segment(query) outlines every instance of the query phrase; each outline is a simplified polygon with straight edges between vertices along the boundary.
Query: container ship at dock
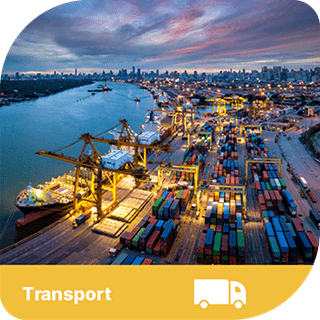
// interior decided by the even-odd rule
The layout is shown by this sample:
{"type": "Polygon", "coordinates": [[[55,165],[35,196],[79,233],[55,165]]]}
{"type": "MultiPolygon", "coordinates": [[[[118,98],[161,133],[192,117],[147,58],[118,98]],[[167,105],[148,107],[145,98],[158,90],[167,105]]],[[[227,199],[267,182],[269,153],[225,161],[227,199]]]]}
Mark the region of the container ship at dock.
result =
{"type": "MultiPolygon", "coordinates": [[[[16,224],[18,227],[23,226],[46,216],[71,208],[73,201],[73,193],[75,177],[75,171],[70,171],[69,173],[57,178],[52,178],[51,181],[33,188],[30,183],[28,187],[19,193],[15,201],[15,206],[22,212],[25,216],[16,220],[16,224]]],[[[78,192],[83,196],[85,193],[86,180],[90,182],[90,172],[81,170],[81,176],[79,179],[79,188],[78,192]]]]}

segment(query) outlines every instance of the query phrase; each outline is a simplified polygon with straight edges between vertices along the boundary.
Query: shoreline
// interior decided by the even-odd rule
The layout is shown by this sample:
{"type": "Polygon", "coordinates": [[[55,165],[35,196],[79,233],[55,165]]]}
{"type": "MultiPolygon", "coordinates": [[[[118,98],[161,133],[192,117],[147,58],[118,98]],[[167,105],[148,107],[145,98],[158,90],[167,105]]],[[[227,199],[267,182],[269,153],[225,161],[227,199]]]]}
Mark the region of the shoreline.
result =
{"type": "Polygon", "coordinates": [[[29,101],[43,97],[45,97],[61,92],[78,87],[81,87],[87,85],[92,84],[96,81],[86,79],[74,80],[68,79],[54,80],[50,79],[48,80],[30,80],[26,81],[22,80],[11,81],[7,80],[2,80],[0,83],[0,106],[10,105],[12,103],[20,102],[29,101]]]}

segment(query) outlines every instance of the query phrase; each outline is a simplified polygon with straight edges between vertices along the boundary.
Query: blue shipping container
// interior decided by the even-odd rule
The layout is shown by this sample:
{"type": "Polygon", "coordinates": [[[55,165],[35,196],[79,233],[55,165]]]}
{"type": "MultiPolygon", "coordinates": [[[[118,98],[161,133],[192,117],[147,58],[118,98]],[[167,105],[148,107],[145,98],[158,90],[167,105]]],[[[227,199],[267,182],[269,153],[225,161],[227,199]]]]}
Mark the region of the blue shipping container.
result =
{"type": "Polygon", "coordinates": [[[135,258],[131,265],[141,265],[142,261],[143,263],[144,258],[143,257],[139,257],[139,256],[135,258]]]}
{"type": "Polygon", "coordinates": [[[266,232],[267,236],[275,236],[275,234],[271,223],[270,222],[266,222],[265,225],[266,232]]]}
{"type": "Polygon", "coordinates": [[[281,252],[288,253],[289,253],[289,247],[285,237],[283,233],[281,232],[276,232],[276,236],[281,252]]]}

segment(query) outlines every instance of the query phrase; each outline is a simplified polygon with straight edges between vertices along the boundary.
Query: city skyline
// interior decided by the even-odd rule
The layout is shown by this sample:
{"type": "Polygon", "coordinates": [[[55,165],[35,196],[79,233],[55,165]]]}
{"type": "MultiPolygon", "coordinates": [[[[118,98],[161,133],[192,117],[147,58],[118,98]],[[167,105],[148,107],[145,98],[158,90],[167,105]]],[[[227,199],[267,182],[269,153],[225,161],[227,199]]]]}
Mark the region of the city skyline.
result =
{"type": "Polygon", "coordinates": [[[52,73],[56,71],[68,73],[77,68],[79,72],[91,73],[125,68],[129,69],[134,65],[142,70],[147,71],[159,69],[166,70],[209,72],[213,73],[233,69],[260,70],[262,66],[272,67],[279,64],[290,69],[314,69],[319,63],[319,49],[316,45],[319,41],[320,28],[316,14],[309,6],[301,2],[268,0],[263,2],[254,0],[240,1],[191,1],[160,1],[150,4],[148,2],[131,0],[114,2],[93,0],[78,1],[59,6],[43,14],[28,25],[15,41],[9,52],[3,68],[3,73],[14,73],[18,71],[22,73],[52,73]]]}

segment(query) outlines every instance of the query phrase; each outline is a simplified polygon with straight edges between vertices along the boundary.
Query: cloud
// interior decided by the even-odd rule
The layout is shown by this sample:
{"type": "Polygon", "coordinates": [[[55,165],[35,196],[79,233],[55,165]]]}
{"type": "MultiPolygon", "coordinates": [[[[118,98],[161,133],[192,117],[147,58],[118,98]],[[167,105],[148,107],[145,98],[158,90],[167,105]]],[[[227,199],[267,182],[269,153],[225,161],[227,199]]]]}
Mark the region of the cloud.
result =
{"type": "Polygon", "coordinates": [[[29,24],[16,40],[10,51],[4,67],[4,72],[30,71],[41,65],[44,71],[55,68],[60,69],[73,67],[84,68],[115,68],[130,67],[134,62],[142,68],[152,69],[165,68],[184,68],[188,66],[207,68],[236,68],[245,64],[259,67],[257,61],[268,61],[274,63],[285,64],[288,59],[299,62],[306,58],[316,58],[320,56],[319,43],[320,29],[316,14],[307,4],[293,0],[241,0],[205,0],[201,1],[175,0],[148,1],[144,0],[122,0],[116,1],[87,0],[79,2],[72,2],[48,11],[29,24]],[[24,63],[19,62],[19,57],[23,57],[24,63]]]}

